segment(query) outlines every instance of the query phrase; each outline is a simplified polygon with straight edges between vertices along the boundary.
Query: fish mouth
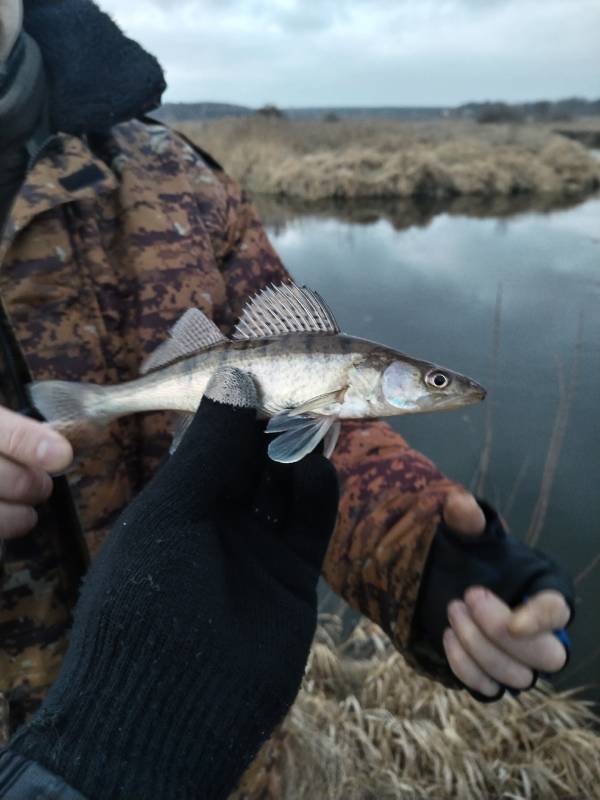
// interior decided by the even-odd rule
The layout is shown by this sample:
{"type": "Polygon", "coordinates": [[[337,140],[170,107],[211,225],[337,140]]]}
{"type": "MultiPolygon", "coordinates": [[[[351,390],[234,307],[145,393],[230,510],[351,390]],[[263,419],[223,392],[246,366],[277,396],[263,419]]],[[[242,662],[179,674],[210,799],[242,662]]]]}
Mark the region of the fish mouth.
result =
{"type": "Polygon", "coordinates": [[[484,400],[487,394],[486,389],[478,392],[474,392],[471,394],[463,396],[462,401],[463,405],[471,404],[475,404],[480,402],[484,400]]]}
{"type": "Polygon", "coordinates": [[[473,381],[469,378],[466,382],[467,385],[463,387],[463,392],[457,392],[453,399],[458,403],[462,405],[471,405],[474,403],[479,403],[487,397],[487,390],[479,383],[473,381]]]}
{"type": "Polygon", "coordinates": [[[467,396],[473,397],[472,398],[471,402],[479,402],[485,399],[487,395],[487,391],[482,385],[471,379],[467,379],[467,384],[469,391],[467,396]]]}
{"type": "Polygon", "coordinates": [[[439,407],[450,409],[460,408],[469,405],[477,404],[483,400],[485,396],[485,392],[481,393],[474,393],[459,395],[458,394],[453,397],[448,397],[446,402],[442,401],[439,407]]]}
{"type": "Polygon", "coordinates": [[[444,409],[448,410],[457,409],[469,405],[476,404],[484,400],[487,394],[486,389],[475,381],[468,380],[466,386],[463,385],[462,390],[451,394],[446,394],[432,399],[431,405],[433,409],[444,409]]]}
{"type": "Polygon", "coordinates": [[[484,400],[487,395],[486,389],[474,382],[475,385],[468,391],[462,394],[456,394],[453,399],[457,406],[464,405],[476,404],[484,400]]]}

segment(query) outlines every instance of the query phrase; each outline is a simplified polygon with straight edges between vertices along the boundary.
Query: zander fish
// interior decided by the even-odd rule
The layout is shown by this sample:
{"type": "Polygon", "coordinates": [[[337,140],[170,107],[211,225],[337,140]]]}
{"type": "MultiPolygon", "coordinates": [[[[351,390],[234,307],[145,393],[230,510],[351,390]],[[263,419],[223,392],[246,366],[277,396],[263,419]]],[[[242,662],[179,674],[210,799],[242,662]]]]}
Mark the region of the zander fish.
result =
{"type": "Polygon", "coordinates": [[[198,309],[189,309],[171,330],[169,338],[154,351],[141,367],[141,378],[120,385],[110,386],[60,381],[44,381],[31,384],[29,390],[32,403],[55,428],[74,440],[82,427],[106,424],[116,418],[133,413],[163,410],[178,411],[172,451],[177,447],[197,408],[211,375],[222,366],[234,366],[253,376],[259,399],[259,415],[268,418],[267,433],[278,433],[267,449],[272,460],[289,463],[299,460],[324,440],[324,452],[330,456],[336,443],[342,419],[379,417],[451,409],[478,402],[486,396],[483,387],[469,378],[433,364],[416,359],[379,344],[343,334],[329,308],[316,291],[290,283],[266,288],[248,303],[230,340],[198,309]]]}

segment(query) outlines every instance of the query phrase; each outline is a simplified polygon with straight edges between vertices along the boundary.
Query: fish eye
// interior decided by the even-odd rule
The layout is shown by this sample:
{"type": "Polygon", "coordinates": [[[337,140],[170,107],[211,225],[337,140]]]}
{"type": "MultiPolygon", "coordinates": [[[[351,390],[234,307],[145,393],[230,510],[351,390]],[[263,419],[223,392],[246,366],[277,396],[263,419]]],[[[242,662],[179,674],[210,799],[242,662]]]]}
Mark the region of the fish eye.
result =
{"type": "Polygon", "coordinates": [[[437,389],[443,389],[447,387],[450,383],[450,377],[443,372],[437,370],[429,373],[425,376],[425,382],[431,386],[437,389]]]}

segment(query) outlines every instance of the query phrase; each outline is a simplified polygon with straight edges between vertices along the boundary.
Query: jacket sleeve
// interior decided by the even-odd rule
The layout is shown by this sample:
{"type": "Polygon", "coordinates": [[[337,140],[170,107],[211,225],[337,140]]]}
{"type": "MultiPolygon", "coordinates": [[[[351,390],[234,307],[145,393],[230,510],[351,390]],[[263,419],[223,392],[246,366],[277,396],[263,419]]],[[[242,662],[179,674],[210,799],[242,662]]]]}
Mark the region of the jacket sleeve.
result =
{"type": "Polygon", "coordinates": [[[68,784],[59,776],[48,771],[36,761],[29,760],[8,748],[1,748],[0,753],[0,798],[6,798],[10,800],[65,800],[87,800],[84,796],[68,784]]]}
{"type": "MultiPolygon", "coordinates": [[[[418,641],[413,632],[413,620],[421,579],[431,543],[438,525],[445,495],[457,485],[444,477],[431,461],[408,445],[388,424],[380,421],[348,421],[344,425],[333,459],[340,478],[341,497],[338,523],[324,564],[324,576],[333,589],[352,606],[379,624],[415,669],[450,686],[457,685],[446,662],[441,662],[426,642],[418,641]]],[[[220,179],[227,188],[227,241],[223,242],[222,271],[226,283],[231,323],[237,319],[248,298],[272,282],[277,283],[291,278],[271,245],[252,205],[232,180],[221,174],[220,179]]]]}

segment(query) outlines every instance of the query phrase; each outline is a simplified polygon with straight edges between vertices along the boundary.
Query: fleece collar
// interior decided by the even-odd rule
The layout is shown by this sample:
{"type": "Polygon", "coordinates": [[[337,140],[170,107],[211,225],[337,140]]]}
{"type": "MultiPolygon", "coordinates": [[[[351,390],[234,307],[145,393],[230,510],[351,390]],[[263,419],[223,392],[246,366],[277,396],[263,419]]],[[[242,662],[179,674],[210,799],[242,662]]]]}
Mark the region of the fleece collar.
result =
{"type": "Polygon", "coordinates": [[[124,35],[110,17],[89,0],[24,0],[24,28],[37,42],[41,50],[47,75],[49,92],[49,107],[53,128],[58,131],[79,135],[84,133],[105,131],[117,123],[140,116],[157,107],[165,87],[164,75],[157,59],[148,53],[139,45],[124,35]]]}

